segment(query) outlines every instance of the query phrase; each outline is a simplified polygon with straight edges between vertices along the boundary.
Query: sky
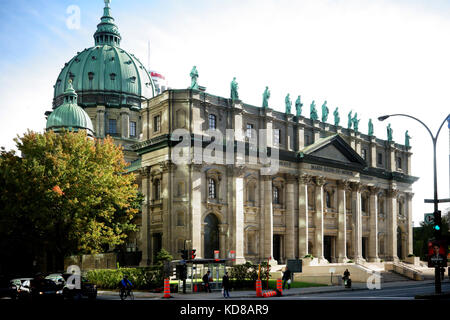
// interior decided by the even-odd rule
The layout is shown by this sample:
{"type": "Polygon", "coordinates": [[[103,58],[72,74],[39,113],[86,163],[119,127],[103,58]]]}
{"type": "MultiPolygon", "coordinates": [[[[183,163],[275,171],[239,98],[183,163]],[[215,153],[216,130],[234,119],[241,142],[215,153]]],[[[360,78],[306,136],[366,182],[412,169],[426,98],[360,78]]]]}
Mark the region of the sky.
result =
{"type": "MultiPolygon", "coordinates": [[[[211,94],[228,97],[230,81],[236,76],[239,86],[239,95],[243,102],[260,106],[265,85],[271,90],[269,107],[284,112],[284,98],[288,92],[294,99],[300,94],[307,114],[312,99],[319,108],[326,99],[331,113],[338,106],[344,123],[349,111],[357,112],[361,119],[359,130],[367,134],[368,119],[373,119],[375,136],[387,139],[386,126],[391,123],[394,141],[404,145],[404,132],[409,129],[412,148],[412,175],[421,177],[413,186],[413,218],[415,227],[423,220],[423,213],[433,212],[433,204],[424,204],[423,198],[433,199],[432,140],[425,128],[415,121],[400,117],[393,117],[383,122],[376,120],[381,114],[406,113],[421,119],[435,134],[450,111],[450,2],[433,0],[419,1],[317,0],[309,1],[261,0],[193,1],[111,0],[111,12],[122,36],[121,47],[134,54],[147,66],[148,44],[150,40],[150,67],[165,76],[172,88],[187,88],[190,84],[189,70],[196,64],[199,74],[198,82],[211,94]]],[[[43,131],[45,124],[44,112],[51,109],[54,85],[61,69],[76,53],[94,45],[93,35],[102,15],[104,4],[102,0],[0,0],[0,145],[12,150],[15,146],[13,138],[30,130],[43,131]]],[[[438,190],[440,198],[449,198],[449,161],[450,135],[445,123],[437,142],[438,190]]],[[[440,205],[440,209],[450,208],[450,204],[440,205]]]]}

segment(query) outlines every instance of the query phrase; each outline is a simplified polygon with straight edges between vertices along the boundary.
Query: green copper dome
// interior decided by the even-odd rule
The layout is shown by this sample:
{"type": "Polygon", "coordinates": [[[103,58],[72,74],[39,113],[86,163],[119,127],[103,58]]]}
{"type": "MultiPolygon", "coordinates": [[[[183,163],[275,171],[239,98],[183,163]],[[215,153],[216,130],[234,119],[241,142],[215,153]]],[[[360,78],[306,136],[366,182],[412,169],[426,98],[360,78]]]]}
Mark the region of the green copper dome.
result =
{"type": "Polygon", "coordinates": [[[80,106],[86,107],[100,105],[115,107],[129,107],[140,108],[142,100],[154,97],[154,84],[149,73],[141,62],[132,54],[128,53],[120,47],[121,36],[110,14],[109,0],[105,0],[105,6],[103,15],[94,35],[95,46],[78,53],[63,67],[54,86],[53,108],[57,107],[63,103],[64,92],[67,88],[68,80],[72,80],[73,87],[78,94],[78,102],[80,106]]]}
{"type": "Polygon", "coordinates": [[[82,108],[77,105],[77,95],[70,81],[68,83],[68,87],[64,94],[64,100],[63,104],[55,109],[48,117],[46,125],[46,131],[52,130],[56,132],[61,131],[64,129],[70,131],[87,130],[88,136],[94,136],[93,126],[90,118],[86,112],[82,108]]]}

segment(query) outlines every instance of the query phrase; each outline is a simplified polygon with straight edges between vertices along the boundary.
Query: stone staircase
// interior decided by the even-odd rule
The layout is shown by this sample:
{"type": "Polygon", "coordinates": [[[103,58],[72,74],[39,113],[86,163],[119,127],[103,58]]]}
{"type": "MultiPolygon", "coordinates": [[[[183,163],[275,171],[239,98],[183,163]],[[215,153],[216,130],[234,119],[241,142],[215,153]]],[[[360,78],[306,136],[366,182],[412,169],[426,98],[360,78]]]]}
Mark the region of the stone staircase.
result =
{"type": "Polygon", "coordinates": [[[392,271],[383,271],[379,274],[381,275],[381,282],[383,283],[390,282],[409,281],[411,280],[407,277],[399,274],[392,271]]]}

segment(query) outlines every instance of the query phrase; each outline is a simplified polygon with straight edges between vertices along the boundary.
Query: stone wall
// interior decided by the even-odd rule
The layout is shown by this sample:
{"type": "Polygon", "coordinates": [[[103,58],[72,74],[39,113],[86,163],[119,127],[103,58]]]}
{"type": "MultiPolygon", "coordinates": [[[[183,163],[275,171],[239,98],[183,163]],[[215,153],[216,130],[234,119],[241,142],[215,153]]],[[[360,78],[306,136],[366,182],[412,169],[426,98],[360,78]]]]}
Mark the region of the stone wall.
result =
{"type": "Polygon", "coordinates": [[[85,271],[95,269],[115,269],[117,266],[117,255],[114,253],[106,253],[102,254],[82,255],[67,257],[64,261],[64,267],[66,271],[69,265],[75,265],[79,266],[82,271],[85,271]]]}

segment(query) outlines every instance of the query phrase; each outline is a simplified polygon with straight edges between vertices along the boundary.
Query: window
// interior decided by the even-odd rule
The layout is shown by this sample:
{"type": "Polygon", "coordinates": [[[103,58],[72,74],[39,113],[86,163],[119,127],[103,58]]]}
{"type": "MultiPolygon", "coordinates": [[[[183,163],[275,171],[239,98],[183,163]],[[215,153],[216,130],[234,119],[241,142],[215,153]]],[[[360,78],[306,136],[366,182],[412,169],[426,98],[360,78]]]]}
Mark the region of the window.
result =
{"type": "Polygon", "coordinates": [[[274,146],[276,146],[280,145],[280,140],[281,130],[279,129],[274,129],[274,146]]]}
{"type": "Polygon", "coordinates": [[[362,157],[366,162],[367,160],[367,149],[362,149],[362,157]]]}
{"type": "Polygon", "coordinates": [[[134,121],[130,121],[130,136],[132,137],[136,137],[136,122],[134,121]]]}
{"type": "Polygon", "coordinates": [[[402,169],[402,161],[401,157],[397,157],[397,167],[398,169],[402,169]]]}
{"type": "Polygon", "coordinates": [[[273,190],[273,203],[276,204],[280,204],[280,198],[279,189],[278,187],[274,187],[273,190]]]}
{"type": "Polygon", "coordinates": [[[116,134],[117,132],[117,123],[116,119],[109,119],[108,122],[108,132],[106,133],[112,134],[116,134]]]}
{"type": "Polygon", "coordinates": [[[160,130],[160,116],[158,115],[156,116],[154,116],[153,121],[153,131],[155,132],[159,132],[160,130]]]}
{"type": "Polygon", "coordinates": [[[177,196],[180,196],[178,197],[184,196],[185,192],[184,182],[179,182],[177,188],[177,196]]]}
{"type": "Polygon", "coordinates": [[[366,196],[362,196],[361,199],[361,208],[362,212],[367,213],[368,213],[368,200],[366,196]]]}
{"type": "Polygon", "coordinates": [[[331,208],[332,207],[331,204],[331,195],[329,191],[326,191],[326,204],[327,208],[331,208]]]}
{"type": "Polygon", "coordinates": [[[178,212],[177,215],[177,226],[184,226],[184,213],[182,212],[178,212]]]}
{"type": "Polygon", "coordinates": [[[247,189],[248,194],[247,201],[252,202],[256,201],[255,200],[255,191],[256,187],[255,184],[252,183],[248,185],[248,191],[247,189]]]}
{"type": "Polygon", "coordinates": [[[310,140],[310,136],[309,135],[305,135],[305,146],[307,146],[311,144],[310,140]]]}
{"type": "Polygon", "coordinates": [[[215,199],[216,197],[216,183],[214,179],[210,178],[208,182],[208,197],[211,199],[215,199]]]}
{"type": "Polygon", "coordinates": [[[251,139],[252,137],[252,131],[254,127],[254,125],[249,123],[247,123],[246,128],[246,134],[247,138],[251,139]]]}
{"type": "Polygon", "coordinates": [[[382,153],[378,153],[377,156],[377,163],[378,165],[382,165],[383,163],[383,157],[382,153]]]}
{"type": "Polygon", "coordinates": [[[209,117],[209,129],[211,129],[215,130],[216,128],[216,116],[213,114],[209,114],[208,119],[209,117]]]}
{"type": "Polygon", "coordinates": [[[115,80],[116,74],[114,73],[110,73],[110,78],[112,81],[115,80]]]}
{"type": "Polygon", "coordinates": [[[158,179],[157,178],[154,182],[153,187],[154,185],[154,200],[160,200],[160,193],[161,189],[160,184],[160,180],[158,179]]]}

